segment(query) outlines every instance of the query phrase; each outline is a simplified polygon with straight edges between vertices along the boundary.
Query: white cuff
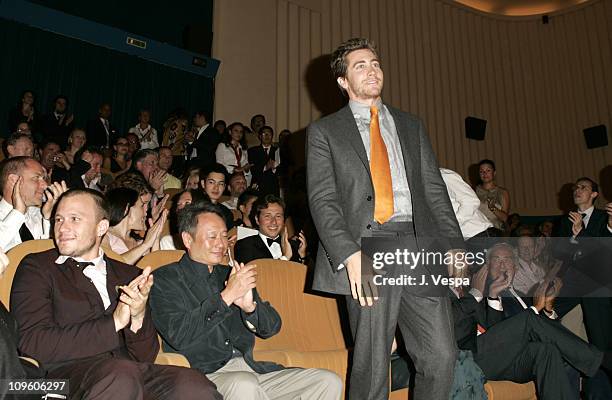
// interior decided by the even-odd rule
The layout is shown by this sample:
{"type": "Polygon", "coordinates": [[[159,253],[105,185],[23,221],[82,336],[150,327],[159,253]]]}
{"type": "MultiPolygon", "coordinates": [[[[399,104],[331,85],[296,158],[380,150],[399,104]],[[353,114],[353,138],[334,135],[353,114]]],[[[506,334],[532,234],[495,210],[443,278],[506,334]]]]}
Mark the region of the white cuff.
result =
{"type": "Polygon", "coordinates": [[[532,307],[528,307],[536,314],[539,315],[539,313],[536,307],[535,309],[535,306],[530,306],[532,307]]]}
{"type": "Polygon", "coordinates": [[[479,290],[475,288],[471,288],[469,291],[469,292],[476,300],[476,301],[480,303],[482,301],[483,297],[483,295],[479,290]]]}
{"type": "Polygon", "coordinates": [[[502,299],[491,299],[487,298],[487,302],[489,306],[495,310],[499,311],[503,311],[503,306],[501,300],[502,299]]]}

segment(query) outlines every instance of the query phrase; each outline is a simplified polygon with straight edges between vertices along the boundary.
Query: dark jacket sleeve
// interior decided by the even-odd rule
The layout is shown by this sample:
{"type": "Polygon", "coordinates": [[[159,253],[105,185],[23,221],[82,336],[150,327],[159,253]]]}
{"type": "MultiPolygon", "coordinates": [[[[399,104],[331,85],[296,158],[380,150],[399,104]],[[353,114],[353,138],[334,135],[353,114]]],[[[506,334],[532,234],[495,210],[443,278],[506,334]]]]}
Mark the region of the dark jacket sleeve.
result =
{"type": "Polygon", "coordinates": [[[130,325],[126,326],[122,331],[127,349],[131,357],[137,361],[153,363],[159,351],[159,342],[157,338],[157,332],[153,323],[150,309],[148,305],[147,306],[146,314],[143,322],[143,326],[135,333],[130,330],[130,325]]]}
{"type": "Polygon", "coordinates": [[[241,315],[246,327],[258,336],[265,339],[273,336],[279,332],[282,324],[280,316],[274,308],[267,302],[261,299],[256,289],[253,291],[254,299],[257,304],[255,311],[251,314],[247,314],[241,310],[241,315]]]}
{"type": "MultiPolygon", "coordinates": [[[[60,362],[65,360],[88,357],[117,349],[120,345],[120,338],[116,331],[112,314],[106,315],[80,323],[60,326],[53,317],[57,311],[53,304],[53,294],[52,279],[48,271],[48,266],[46,262],[36,255],[31,255],[24,258],[17,269],[13,282],[11,293],[11,306],[12,312],[18,322],[20,333],[20,349],[22,353],[44,363],[60,362]]],[[[61,312],[69,312],[69,310],[62,310],[61,312]]]]}

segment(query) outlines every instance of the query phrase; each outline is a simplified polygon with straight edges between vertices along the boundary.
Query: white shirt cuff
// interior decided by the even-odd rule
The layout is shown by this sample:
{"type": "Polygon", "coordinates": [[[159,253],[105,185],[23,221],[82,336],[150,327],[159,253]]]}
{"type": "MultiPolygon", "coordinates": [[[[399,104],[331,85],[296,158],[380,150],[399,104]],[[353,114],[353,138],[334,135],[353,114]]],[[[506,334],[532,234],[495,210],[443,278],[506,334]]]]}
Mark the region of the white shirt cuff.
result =
{"type": "Polygon", "coordinates": [[[554,309],[550,314],[548,311],[544,310],[544,314],[550,319],[554,320],[558,319],[558,315],[554,309]]]}
{"type": "Polygon", "coordinates": [[[469,291],[469,292],[476,300],[476,301],[480,303],[482,301],[483,297],[483,295],[479,290],[475,288],[471,288],[469,291]]]}
{"type": "Polygon", "coordinates": [[[503,311],[503,306],[501,301],[502,300],[498,298],[496,299],[491,299],[487,298],[487,302],[489,306],[490,307],[497,311],[503,311]]]}

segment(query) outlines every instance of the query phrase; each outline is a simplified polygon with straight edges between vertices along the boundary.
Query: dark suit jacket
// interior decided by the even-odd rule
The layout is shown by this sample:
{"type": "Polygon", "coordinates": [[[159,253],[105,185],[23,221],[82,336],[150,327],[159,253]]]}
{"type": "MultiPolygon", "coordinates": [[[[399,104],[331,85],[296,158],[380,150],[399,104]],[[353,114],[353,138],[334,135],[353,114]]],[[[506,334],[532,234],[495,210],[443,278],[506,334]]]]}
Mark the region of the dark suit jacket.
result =
{"type": "Polygon", "coordinates": [[[82,160],[77,160],[70,170],[58,167],[54,167],[52,171],[51,178],[51,182],[58,182],[65,181],[69,189],[76,188],[85,188],[85,185],[81,177],[83,175],[92,167],[89,162],[82,160]]]}
{"type": "Polygon", "coordinates": [[[53,112],[43,116],[40,121],[40,131],[46,139],[55,140],[62,148],[66,146],[69,134],[74,127],[74,119],[70,124],[66,124],[66,121],[70,114],[66,114],[60,123],[53,112]]]}
{"type": "MultiPolygon", "coordinates": [[[[251,169],[252,175],[252,183],[258,184],[258,190],[262,196],[269,194],[279,195],[280,191],[279,187],[278,176],[280,165],[276,168],[276,172],[270,169],[271,170],[264,171],[265,166],[270,159],[275,160],[276,154],[278,148],[275,146],[271,146],[267,156],[263,146],[259,145],[248,149],[248,158],[250,163],[254,164],[251,169]]],[[[284,162],[281,158],[281,163],[284,162]]]]}
{"type": "Polygon", "coordinates": [[[112,303],[105,311],[100,295],[93,284],[70,259],[63,264],[54,264],[59,255],[56,248],[47,251],[28,255],[22,261],[17,269],[11,291],[11,306],[12,312],[18,322],[20,331],[20,349],[22,353],[41,362],[51,371],[55,368],[65,368],[89,358],[114,356],[142,362],[153,362],[159,350],[159,345],[155,329],[148,310],[142,327],[136,334],[127,327],[117,333],[112,315],[117,305],[118,294],[115,288],[119,285],[126,285],[142,272],[138,268],[107,258],[107,289],[112,303]]]}
{"type": "Polygon", "coordinates": [[[117,133],[115,128],[109,120],[109,133],[108,137],[104,126],[102,122],[99,117],[97,117],[87,122],[86,129],[87,143],[88,145],[101,147],[106,146],[110,146],[117,133]]]}
{"type": "Polygon", "coordinates": [[[208,266],[194,261],[186,253],[178,263],[171,264],[154,271],[155,283],[150,297],[153,320],[163,340],[164,351],[180,353],[187,357],[191,366],[205,373],[212,373],[225,365],[233,356],[233,349],[239,350],[250,367],[260,374],[282,369],[282,366],[273,363],[254,361],[252,353],[256,335],[263,338],[268,338],[279,332],[281,325],[281,318],[271,305],[261,299],[254,289],[254,296],[257,306],[253,313],[247,314],[235,305],[228,306],[220,296],[230,272],[230,267],[220,265],[214,266],[213,272],[209,273],[208,266]],[[248,323],[254,328],[249,328],[248,323]]]}
{"type": "Polygon", "coordinates": [[[489,307],[486,298],[479,303],[470,293],[461,298],[457,298],[454,294],[451,299],[454,321],[454,329],[458,347],[463,350],[471,350],[475,355],[478,351],[477,346],[477,324],[481,325],[483,328],[488,329],[495,324],[504,318],[504,313],[489,307]]]}
{"type": "MultiPolygon", "coordinates": [[[[322,291],[347,295],[351,294],[346,273],[337,269],[349,256],[361,249],[361,238],[371,236],[371,225],[374,213],[374,192],[367,155],[352,111],[348,105],[339,111],[310,124],[307,133],[307,183],[310,208],[320,241],[317,257],[313,288],[322,291]]],[[[387,105],[395,123],[404,161],[412,199],[413,220],[419,248],[423,245],[418,238],[442,238],[442,248],[464,248],[463,239],[447,193],[446,187],[441,177],[433,150],[423,125],[418,118],[387,105]]],[[[413,286],[412,291],[420,288],[413,286]]]]}
{"type": "MultiPolygon", "coordinates": [[[[259,235],[254,235],[238,240],[235,246],[235,256],[236,260],[245,264],[253,260],[260,259],[272,259],[273,257],[267,246],[259,235]]],[[[292,256],[291,261],[299,261],[299,256],[297,252],[297,247],[294,242],[290,242],[292,246],[292,256]]]]}
{"type": "Polygon", "coordinates": [[[201,168],[205,168],[216,162],[216,149],[223,139],[220,133],[210,124],[202,133],[200,136],[191,146],[197,150],[197,158],[191,161],[190,165],[196,165],[201,168]]]}

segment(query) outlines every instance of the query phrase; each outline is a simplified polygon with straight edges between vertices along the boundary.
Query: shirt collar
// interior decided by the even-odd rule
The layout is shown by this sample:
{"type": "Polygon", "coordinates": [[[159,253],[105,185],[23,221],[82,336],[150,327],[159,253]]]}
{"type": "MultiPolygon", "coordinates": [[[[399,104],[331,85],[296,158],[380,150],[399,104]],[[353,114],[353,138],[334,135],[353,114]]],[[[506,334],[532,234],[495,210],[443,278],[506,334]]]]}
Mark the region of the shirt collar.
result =
{"type": "Polygon", "coordinates": [[[590,218],[594,210],[594,205],[589,208],[583,211],[577,211],[581,214],[585,214],[587,215],[583,218],[590,218]]]}
{"type": "Polygon", "coordinates": [[[264,243],[265,244],[269,247],[267,243],[267,239],[275,240],[281,235],[277,235],[275,238],[271,238],[265,235],[260,232],[259,231],[259,236],[260,236],[264,243]]]}
{"type": "Polygon", "coordinates": [[[5,210],[9,211],[13,209],[14,207],[3,198],[0,201],[0,210],[5,210]]]}
{"type": "Polygon", "coordinates": [[[77,262],[89,262],[93,263],[96,267],[100,266],[104,260],[104,255],[105,255],[101,247],[99,247],[98,256],[98,257],[88,261],[83,259],[82,257],[73,257],[65,255],[60,255],[55,261],[56,264],[63,264],[70,258],[74,259],[77,262]]]}
{"type": "MultiPolygon", "coordinates": [[[[369,121],[370,119],[370,106],[366,104],[358,102],[353,100],[349,100],[349,106],[352,112],[355,117],[369,121]]],[[[379,118],[380,116],[380,112],[383,107],[382,99],[378,99],[375,104],[379,111],[379,118]]]]}

